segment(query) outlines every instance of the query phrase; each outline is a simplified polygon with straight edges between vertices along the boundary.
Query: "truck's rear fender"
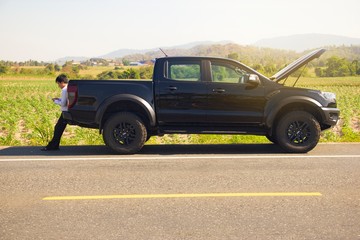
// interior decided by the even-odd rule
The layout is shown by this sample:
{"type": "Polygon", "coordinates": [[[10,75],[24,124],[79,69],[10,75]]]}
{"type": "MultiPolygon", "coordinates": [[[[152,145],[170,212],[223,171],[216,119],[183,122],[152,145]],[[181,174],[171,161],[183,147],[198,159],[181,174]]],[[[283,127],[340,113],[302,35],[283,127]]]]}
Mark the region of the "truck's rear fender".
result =
{"type": "MultiPolygon", "coordinates": [[[[310,113],[319,121],[320,125],[322,125],[323,120],[325,117],[321,110],[322,105],[317,101],[309,97],[303,96],[293,96],[277,101],[270,101],[267,105],[265,109],[265,125],[268,129],[272,130],[274,128],[281,117],[288,112],[298,110],[302,110],[306,111],[310,113]]],[[[321,126],[323,130],[329,126],[321,126]]],[[[271,131],[270,134],[271,136],[271,131]]]]}
{"type": "Polygon", "coordinates": [[[95,120],[99,125],[99,129],[102,130],[104,124],[107,119],[113,114],[119,112],[131,112],[137,114],[144,122],[147,127],[152,127],[156,125],[156,117],[154,109],[147,101],[143,99],[138,96],[130,94],[120,94],[111,97],[105,100],[99,107],[96,115],[95,120]]]}

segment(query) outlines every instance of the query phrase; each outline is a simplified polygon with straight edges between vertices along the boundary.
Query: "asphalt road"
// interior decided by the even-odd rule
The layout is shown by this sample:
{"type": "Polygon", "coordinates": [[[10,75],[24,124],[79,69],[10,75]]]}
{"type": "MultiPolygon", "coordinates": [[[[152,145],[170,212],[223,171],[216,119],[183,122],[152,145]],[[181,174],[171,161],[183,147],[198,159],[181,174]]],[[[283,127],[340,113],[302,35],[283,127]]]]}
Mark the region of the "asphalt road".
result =
{"type": "Polygon", "coordinates": [[[288,154],[271,144],[250,144],[246,145],[177,145],[147,146],[137,155],[113,155],[105,146],[83,146],[63,147],[57,152],[40,152],[38,147],[0,147],[0,239],[360,239],[360,144],[320,144],[308,154],[288,154]]]}

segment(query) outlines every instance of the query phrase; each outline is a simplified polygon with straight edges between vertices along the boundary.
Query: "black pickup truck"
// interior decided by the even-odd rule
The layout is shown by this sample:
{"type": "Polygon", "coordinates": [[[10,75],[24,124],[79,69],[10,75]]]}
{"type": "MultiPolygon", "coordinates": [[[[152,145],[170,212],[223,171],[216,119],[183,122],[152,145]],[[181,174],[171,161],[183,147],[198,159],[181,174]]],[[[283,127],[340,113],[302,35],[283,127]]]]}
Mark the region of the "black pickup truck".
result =
{"type": "Polygon", "coordinates": [[[298,59],[270,78],[266,77],[245,65],[239,62],[228,59],[209,57],[166,57],[157,59],[154,67],[153,80],[133,80],[129,81],[117,80],[71,80],[68,85],[69,106],[68,112],[64,112],[64,117],[69,123],[89,128],[98,128],[102,134],[105,144],[118,153],[126,154],[138,152],[151,136],[161,136],[165,134],[240,134],[263,135],[273,142],[280,145],[286,152],[308,152],[316,146],[319,140],[321,131],[327,129],[336,124],[339,118],[339,111],[336,104],[335,94],[314,90],[284,86],[278,82],[285,79],[291,74],[314,58],[318,58],[325,50],[320,48],[298,59]]]}

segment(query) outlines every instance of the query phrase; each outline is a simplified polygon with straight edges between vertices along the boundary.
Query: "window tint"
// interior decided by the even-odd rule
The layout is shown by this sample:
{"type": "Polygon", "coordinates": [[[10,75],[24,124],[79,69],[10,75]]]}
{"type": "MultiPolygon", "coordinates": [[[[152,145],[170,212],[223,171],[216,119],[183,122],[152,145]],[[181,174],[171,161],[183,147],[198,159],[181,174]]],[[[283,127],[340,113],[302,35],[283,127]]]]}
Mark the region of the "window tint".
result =
{"type": "Polygon", "coordinates": [[[201,77],[201,73],[200,62],[169,62],[168,65],[167,78],[174,80],[183,81],[199,81],[201,77]]]}
{"type": "Polygon", "coordinates": [[[233,65],[225,63],[221,63],[213,62],[211,64],[212,82],[233,83],[242,83],[242,82],[244,78],[243,77],[246,73],[247,72],[241,70],[237,67],[233,65]]]}

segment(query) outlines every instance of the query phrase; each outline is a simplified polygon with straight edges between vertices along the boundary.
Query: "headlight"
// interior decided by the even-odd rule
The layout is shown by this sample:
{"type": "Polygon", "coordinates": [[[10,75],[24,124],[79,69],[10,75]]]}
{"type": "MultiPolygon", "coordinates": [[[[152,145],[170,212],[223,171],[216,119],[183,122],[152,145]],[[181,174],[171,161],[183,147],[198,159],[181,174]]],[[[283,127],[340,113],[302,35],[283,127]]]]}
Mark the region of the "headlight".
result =
{"type": "Polygon", "coordinates": [[[331,92],[321,92],[320,94],[327,100],[331,101],[336,102],[336,94],[331,92]]]}

